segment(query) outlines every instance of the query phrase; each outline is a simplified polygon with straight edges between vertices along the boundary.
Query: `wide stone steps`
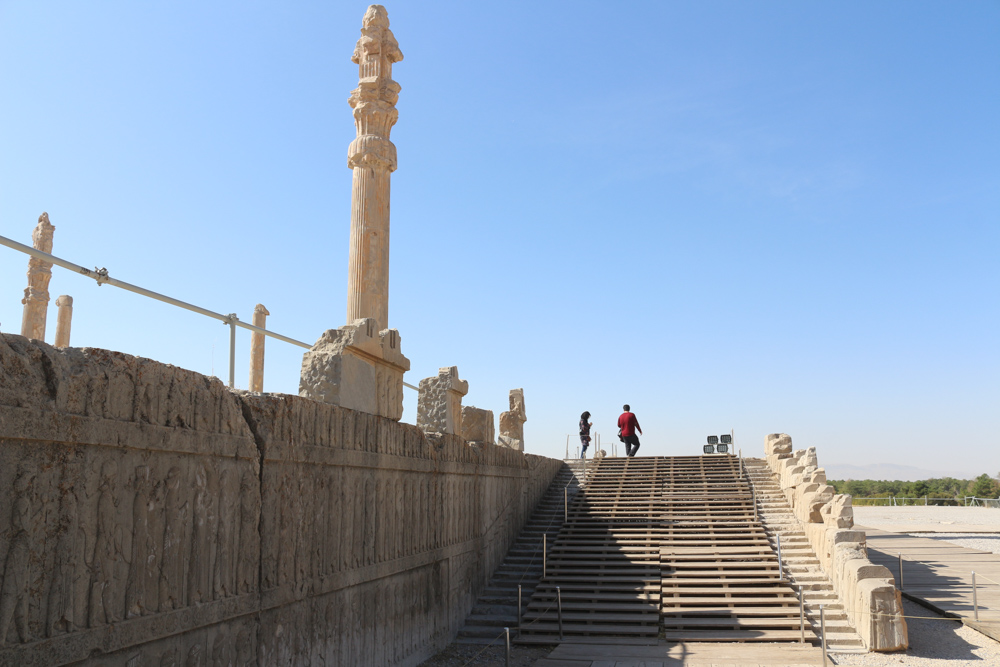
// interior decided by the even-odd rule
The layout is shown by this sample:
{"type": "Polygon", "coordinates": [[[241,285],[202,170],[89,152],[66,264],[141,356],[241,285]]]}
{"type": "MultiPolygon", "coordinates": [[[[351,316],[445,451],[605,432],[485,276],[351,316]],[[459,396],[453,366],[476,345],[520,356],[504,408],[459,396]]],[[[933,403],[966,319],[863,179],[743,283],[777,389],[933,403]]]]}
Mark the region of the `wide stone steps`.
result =
{"type": "Polygon", "coordinates": [[[474,605],[455,641],[468,644],[489,644],[495,641],[505,627],[515,628],[518,620],[518,586],[521,586],[523,605],[529,600],[542,575],[542,554],[543,534],[551,545],[562,526],[564,515],[564,489],[568,487],[570,501],[574,499],[582,481],[583,466],[577,463],[567,462],[556,476],[509,551],[474,605]]]}

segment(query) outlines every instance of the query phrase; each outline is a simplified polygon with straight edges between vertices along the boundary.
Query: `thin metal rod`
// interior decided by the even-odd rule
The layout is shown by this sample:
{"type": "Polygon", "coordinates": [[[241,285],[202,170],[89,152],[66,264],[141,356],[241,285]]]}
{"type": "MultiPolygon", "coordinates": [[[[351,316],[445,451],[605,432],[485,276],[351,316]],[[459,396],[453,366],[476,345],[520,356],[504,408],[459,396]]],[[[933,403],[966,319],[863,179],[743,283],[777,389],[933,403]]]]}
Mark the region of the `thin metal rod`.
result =
{"type": "Polygon", "coordinates": [[[824,606],[820,604],[820,624],[822,644],[823,667],[827,667],[827,644],[825,630],[825,625],[824,606]]]}
{"type": "Polygon", "coordinates": [[[903,566],[903,561],[901,553],[898,553],[899,578],[899,590],[903,591],[904,587],[903,566]]]}
{"type": "Polygon", "coordinates": [[[519,583],[518,588],[518,601],[517,622],[517,626],[518,634],[520,635],[521,628],[522,622],[521,623],[522,615],[522,587],[519,583]]]}
{"type": "Polygon", "coordinates": [[[229,366],[229,388],[235,388],[235,357],[236,335],[236,323],[238,319],[235,314],[231,314],[229,323],[230,329],[230,343],[229,366]]]}
{"type": "Polygon", "coordinates": [[[510,631],[509,627],[505,627],[506,650],[505,653],[505,666],[510,667],[510,654],[511,650],[510,637],[510,631]]]}
{"type": "Polygon", "coordinates": [[[546,576],[547,570],[547,534],[543,533],[543,578],[547,577],[546,576]]]}
{"type": "MultiPolygon", "coordinates": [[[[249,331],[271,337],[309,350],[312,345],[242,321],[231,322],[231,317],[132,284],[109,276],[106,269],[91,270],[63,259],[17,242],[4,236],[0,236],[0,244],[95,280],[100,285],[107,284],[221,321],[232,326],[238,326],[249,331]]],[[[419,390],[417,386],[404,382],[403,386],[413,390],[419,390]]]]}
{"type": "Polygon", "coordinates": [[[800,643],[805,643],[804,628],[804,593],[803,586],[799,585],[800,617],[800,643]]]}
{"type": "MultiPolygon", "coordinates": [[[[99,285],[107,284],[173,305],[229,324],[230,316],[219,313],[110,277],[105,269],[91,270],[4,237],[0,235],[0,245],[4,245],[50,263],[80,274],[95,280],[99,285]]],[[[294,339],[253,325],[238,321],[236,325],[248,330],[278,339],[305,348],[311,348],[312,345],[294,339]]]]}
{"type": "Polygon", "coordinates": [[[974,620],[978,622],[979,621],[978,608],[977,592],[976,579],[976,575],[975,571],[972,571],[972,588],[973,598],[974,616],[974,620]]]}
{"type": "Polygon", "coordinates": [[[568,487],[564,487],[564,523],[568,522],[568,487]]]}
{"type": "Polygon", "coordinates": [[[561,597],[561,587],[556,587],[557,592],[558,614],[559,640],[562,641],[563,639],[563,617],[561,597]]]}
{"type": "Polygon", "coordinates": [[[784,579],[784,575],[782,559],[781,548],[781,539],[780,535],[776,535],[777,543],[777,556],[779,568],[779,574],[781,579],[784,579]]]}

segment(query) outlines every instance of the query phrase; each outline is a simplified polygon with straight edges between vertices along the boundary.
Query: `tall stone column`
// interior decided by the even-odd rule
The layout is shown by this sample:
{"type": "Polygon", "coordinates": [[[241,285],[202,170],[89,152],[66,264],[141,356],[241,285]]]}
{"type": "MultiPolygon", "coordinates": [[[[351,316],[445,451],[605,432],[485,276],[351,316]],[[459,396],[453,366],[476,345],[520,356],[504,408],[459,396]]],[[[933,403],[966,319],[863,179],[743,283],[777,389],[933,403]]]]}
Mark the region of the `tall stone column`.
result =
{"type": "MultiPolygon", "coordinates": [[[[251,349],[249,391],[254,392],[263,392],[264,357],[266,336],[254,331],[251,335],[251,349]]],[[[256,304],[254,311],[252,325],[262,328],[266,328],[266,318],[270,312],[261,304],[256,304]]]]}
{"type": "MultiPolygon", "coordinates": [[[[28,268],[28,286],[25,290],[21,336],[44,341],[46,328],[47,306],[49,299],[48,285],[51,278],[51,263],[31,256],[28,268]]],[[[51,254],[55,227],[51,224],[47,213],[43,212],[39,217],[37,225],[32,234],[33,246],[36,250],[51,254]]]]}
{"type": "Polygon", "coordinates": [[[360,36],[351,61],[359,65],[359,86],[350,94],[349,103],[353,110],[357,136],[348,148],[348,165],[353,171],[353,179],[347,309],[347,324],[363,318],[374,318],[378,330],[388,328],[389,235],[390,227],[390,176],[397,166],[396,148],[388,137],[399,115],[395,107],[401,86],[391,79],[392,64],[404,58],[391,31],[386,10],[382,5],[370,5],[364,17],[360,36]]]}
{"type": "Polygon", "coordinates": [[[61,295],[56,299],[55,304],[58,309],[57,321],[54,346],[58,347],[69,347],[70,343],[71,324],[73,307],[73,298],[68,295],[61,295]]]}

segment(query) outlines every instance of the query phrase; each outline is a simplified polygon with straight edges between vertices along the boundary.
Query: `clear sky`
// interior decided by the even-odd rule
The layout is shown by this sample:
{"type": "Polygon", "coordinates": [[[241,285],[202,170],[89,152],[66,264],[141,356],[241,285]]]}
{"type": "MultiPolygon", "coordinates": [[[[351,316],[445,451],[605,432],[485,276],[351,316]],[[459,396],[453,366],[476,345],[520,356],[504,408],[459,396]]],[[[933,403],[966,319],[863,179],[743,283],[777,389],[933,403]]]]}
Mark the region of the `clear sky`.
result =
{"type": "MultiPolygon", "coordinates": [[[[465,403],[502,412],[510,387],[526,390],[528,451],[560,457],[584,409],[608,443],[623,402],[630,402],[644,430],[641,455],[698,453],[706,435],[734,430],[743,453],[759,455],[767,432],[787,431],[798,447],[817,446],[821,464],[896,462],[963,476],[1000,472],[1000,5],[996,2],[435,2],[406,0],[385,5],[405,59],[393,68],[401,90],[394,132],[400,167],[392,178],[390,325],[400,330],[412,385],[452,364],[471,385],[465,403]]],[[[39,213],[47,210],[56,228],[54,254],[86,266],[105,266],[112,276],[248,321],[258,301],[270,309],[269,328],[310,343],[345,319],[351,180],[345,153],[355,131],[347,98],[358,79],[350,58],[367,4],[348,2],[1,2],[0,11],[0,234],[28,243],[39,213]]],[[[74,296],[73,345],[111,348],[227,378],[228,328],[223,324],[55,269],[49,292],[74,296]]],[[[0,330],[19,333],[27,256],[0,246],[0,330]]],[[[268,341],[265,390],[296,393],[302,349],[268,341]]],[[[239,331],[237,384],[246,385],[250,334],[239,331]]],[[[408,390],[403,421],[415,421],[415,396],[408,390]]],[[[54,337],[55,307],[50,304],[48,341],[54,337]]]]}

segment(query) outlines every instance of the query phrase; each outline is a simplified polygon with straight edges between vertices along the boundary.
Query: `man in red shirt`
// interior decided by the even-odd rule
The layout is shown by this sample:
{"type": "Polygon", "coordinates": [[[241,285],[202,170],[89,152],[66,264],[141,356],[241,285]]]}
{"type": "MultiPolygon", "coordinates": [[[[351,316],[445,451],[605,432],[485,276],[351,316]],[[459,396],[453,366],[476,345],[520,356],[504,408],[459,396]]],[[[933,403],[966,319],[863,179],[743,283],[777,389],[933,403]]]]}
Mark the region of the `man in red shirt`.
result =
{"type": "Polygon", "coordinates": [[[623,407],[624,411],[618,419],[618,425],[620,429],[621,436],[626,447],[626,456],[633,457],[639,448],[640,444],[639,440],[635,433],[637,430],[641,435],[642,431],[634,414],[630,412],[630,406],[626,403],[623,407]]]}

